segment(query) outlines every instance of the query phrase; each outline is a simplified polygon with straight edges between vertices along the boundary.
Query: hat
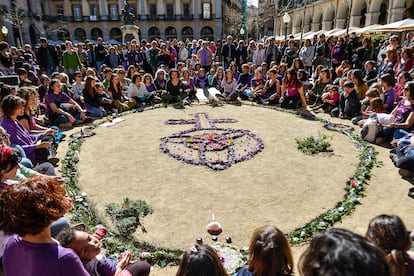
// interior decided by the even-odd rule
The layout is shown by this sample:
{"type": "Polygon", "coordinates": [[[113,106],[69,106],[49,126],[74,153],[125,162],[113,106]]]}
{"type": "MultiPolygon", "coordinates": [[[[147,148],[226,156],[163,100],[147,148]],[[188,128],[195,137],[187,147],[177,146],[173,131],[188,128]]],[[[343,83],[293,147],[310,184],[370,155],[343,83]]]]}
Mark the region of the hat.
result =
{"type": "Polygon", "coordinates": [[[354,88],[354,85],[353,81],[349,80],[345,82],[344,87],[353,88],[354,88]]]}
{"type": "Polygon", "coordinates": [[[47,42],[47,39],[43,37],[42,37],[39,39],[41,43],[46,42],[47,42]]]}

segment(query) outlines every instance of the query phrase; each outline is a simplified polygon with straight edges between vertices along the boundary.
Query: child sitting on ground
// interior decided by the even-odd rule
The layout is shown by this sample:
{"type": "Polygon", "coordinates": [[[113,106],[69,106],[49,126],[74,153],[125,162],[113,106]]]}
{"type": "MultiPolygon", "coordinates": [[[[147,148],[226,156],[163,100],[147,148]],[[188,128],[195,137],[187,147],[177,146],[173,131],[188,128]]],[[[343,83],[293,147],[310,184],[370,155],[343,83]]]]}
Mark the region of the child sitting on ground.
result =
{"type": "Polygon", "coordinates": [[[324,112],[329,113],[334,108],[338,105],[338,103],[340,95],[338,91],[338,87],[333,85],[329,85],[328,90],[328,92],[325,92],[322,96],[321,98],[323,103],[311,109],[316,112],[317,112],[318,109],[323,109],[324,112]]]}
{"type": "Polygon", "coordinates": [[[120,254],[117,262],[109,258],[99,255],[101,250],[100,245],[100,240],[106,236],[107,230],[103,227],[99,227],[92,236],[84,231],[71,228],[67,228],[61,231],[56,238],[63,247],[72,248],[82,261],[86,270],[92,275],[107,276],[146,276],[150,274],[150,266],[147,262],[139,261],[129,264],[131,257],[131,253],[127,251],[120,254]]]}

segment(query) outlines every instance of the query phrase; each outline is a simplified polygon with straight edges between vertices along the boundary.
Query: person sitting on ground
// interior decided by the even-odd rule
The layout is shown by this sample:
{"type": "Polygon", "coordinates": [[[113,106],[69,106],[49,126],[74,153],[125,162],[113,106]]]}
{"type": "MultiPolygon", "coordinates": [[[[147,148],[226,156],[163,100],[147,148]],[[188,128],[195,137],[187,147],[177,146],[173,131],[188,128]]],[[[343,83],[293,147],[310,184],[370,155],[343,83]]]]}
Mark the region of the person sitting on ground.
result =
{"type": "MultiPolygon", "coordinates": [[[[24,167],[35,171],[42,174],[51,176],[55,176],[56,174],[53,164],[49,162],[45,162],[37,165],[38,166],[33,166],[33,164],[29,158],[28,159],[24,150],[21,146],[16,144],[12,145],[11,145],[9,137],[11,137],[10,136],[4,128],[0,126],[0,134],[1,138],[0,140],[0,144],[6,147],[11,147],[19,152],[20,158],[19,157],[20,161],[19,160],[20,167],[24,167]]],[[[21,180],[23,178],[20,178],[16,177],[17,180],[21,180]]]]}
{"type": "Polygon", "coordinates": [[[185,252],[182,257],[177,271],[176,276],[228,276],[215,250],[207,245],[197,245],[199,244],[193,246],[189,252],[185,252]]]}
{"type": "Polygon", "coordinates": [[[83,107],[84,107],[84,103],[83,92],[85,85],[85,84],[82,79],[82,73],[79,71],[78,71],[74,73],[74,80],[75,80],[72,85],[73,97],[72,97],[77,103],[83,107]]]}
{"type": "Polygon", "coordinates": [[[372,112],[370,108],[370,104],[371,100],[375,98],[380,97],[380,91],[374,87],[370,87],[366,93],[366,98],[360,103],[361,107],[360,110],[360,115],[354,116],[351,120],[352,123],[358,125],[362,125],[364,122],[372,112]]]}
{"type": "Polygon", "coordinates": [[[219,66],[216,71],[216,73],[213,78],[212,84],[212,88],[213,87],[222,92],[222,89],[221,84],[224,80],[225,76],[224,70],[222,66],[219,66]]]}
{"type": "Polygon", "coordinates": [[[65,93],[61,91],[62,86],[59,80],[53,78],[49,86],[49,90],[48,94],[46,98],[46,104],[47,106],[46,113],[52,125],[58,126],[65,129],[70,128],[75,124],[79,124],[84,122],[86,118],[84,111],[78,103],[77,103],[65,93]]]}
{"type": "Polygon", "coordinates": [[[132,77],[132,82],[129,86],[127,92],[129,97],[134,99],[139,107],[140,111],[143,111],[143,105],[153,103],[154,97],[156,93],[156,91],[148,92],[146,87],[144,83],[141,81],[142,79],[141,75],[138,73],[134,73],[132,77]]]}
{"type": "Polygon", "coordinates": [[[409,134],[409,132],[413,130],[414,124],[414,81],[410,81],[405,84],[404,91],[405,98],[401,100],[390,114],[395,116],[393,123],[383,126],[383,129],[377,134],[376,143],[381,144],[387,141],[397,140],[409,134]]]}
{"type": "Polygon", "coordinates": [[[204,68],[200,68],[198,71],[198,75],[199,76],[195,77],[195,86],[198,88],[202,88],[202,89],[210,87],[208,85],[208,78],[207,76],[204,68]]]}
{"type": "Polygon", "coordinates": [[[398,276],[410,276],[414,271],[414,262],[410,256],[408,255],[406,251],[410,250],[411,246],[410,234],[401,218],[395,215],[387,215],[383,214],[373,218],[369,223],[366,234],[366,238],[375,244],[384,251],[390,269],[391,275],[398,276]]]}
{"type": "Polygon", "coordinates": [[[276,275],[280,276],[285,275],[293,275],[293,259],[290,246],[284,234],[277,227],[266,225],[255,229],[251,238],[248,253],[248,263],[240,269],[236,276],[248,276],[271,275],[276,275]]]}
{"type": "Polygon", "coordinates": [[[230,68],[226,70],[225,71],[225,79],[222,81],[221,86],[223,91],[221,95],[224,99],[226,101],[236,101],[238,96],[237,87],[237,81],[234,79],[233,72],[230,68]]]}
{"type": "Polygon", "coordinates": [[[297,72],[292,69],[288,69],[284,78],[283,77],[281,92],[281,97],[279,101],[282,108],[292,109],[296,109],[298,105],[300,99],[302,103],[302,108],[306,109],[307,107],[305,96],[304,94],[303,87],[297,77],[297,72]]]}
{"type": "Polygon", "coordinates": [[[358,69],[356,69],[352,71],[352,81],[354,82],[354,86],[357,93],[358,93],[358,97],[359,101],[363,100],[365,97],[366,91],[367,91],[369,87],[368,86],[365,82],[363,78],[363,74],[362,70],[358,69]]]}
{"type": "Polygon", "coordinates": [[[310,103],[312,103],[311,107],[314,107],[320,104],[322,93],[323,95],[326,91],[325,90],[327,86],[331,83],[330,78],[330,73],[328,68],[322,68],[320,74],[319,78],[316,80],[314,85],[311,90],[307,90],[306,97],[310,103]]]}
{"type": "Polygon", "coordinates": [[[404,94],[404,89],[406,82],[413,80],[409,72],[406,72],[404,71],[400,73],[397,78],[397,83],[394,88],[396,91],[396,102],[399,102],[402,98],[404,94]]]}
{"type": "Polygon", "coordinates": [[[83,98],[85,108],[91,117],[99,118],[103,117],[107,115],[107,111],[105,110],[104,106],[101,105],[100,97],[97,91],[96,90],[96,80],[93,76],[88,76],[86,79],[83,91],[82,92],[82,100],[83,98]]]}
{"type": "Polygon", "coordinates": [[[387,113],[391,113],[395,106],[394,104],[396,100],[396,91],[394,88],[394,77],[390,74],[385,74],[380,77],[382,89],[383,91],[383,97],[384,103],[386,110],[387,113]]]}
{"type": "Polygon", "coordinates": [[[268,73],[269,77],[264,86],[262,90],[262,94],[256,94],[255,98],[257,103],[261,103],[274,105],[278,104],[281,97],[280,83],[279,82],[277,78],[277,71],[274,67],[268,71],[268,73]]]}
{"type": "Polygon", "coordinates": [[[245,100],[249,98],[248,94],[250,93],[246,91],[250,91],[250,86],[252,77],[250,73],[249,74],[250,68],[248,64],[243,64],[242,67],[242,72],[239,76],[238,81],[237,79],[238,86],[237,88],[239,92],[241,99],[243,99],[245,100]]]}
{"type": "MultiPolygon", "coordinates": [[[[52,129],[49,129],[40,134],[30,134],[16,118],[23,115],[25,102],[21,97],[10,95],[3,99],[1,106],[4,116],[1,121],[0,124],[7,132],[10,136],[10,140],[12,144],[16,144],[21,146],[32,163],[35,166],[42,163],[47,162],[50,154],[50,149],[53,144],[53,139],[51,136],[56,134],[56,130],[52,129]]],[[[53,164],[55,165],[60,160],[53,158],[53,164]]]]}
{"type": "Polygon", "coordinates": [[[329,113],[330,113],[333,108],[337,107],[339,100],[340,95],[338,89],[338,87],[333,85],[329,85],[328,88],[328,92],[323,94],[321,98],[322,98],[322,104],[319,105],[313,108],[314,111],[317,111],[319,109],[323,109],[324,112],[329,113]]]}
{"type": "Polygon", "coordinates": [[[378,74],[375,67],[375,61],[371,60],[367,60],[369,61],[366,61],[364,66],[365,68],[364,76],[365,76],[363,80],[365,81],[368,86],[370,86],[374,83],[377,82],[377,76],[378,74]]]}
{"type": "Polygon", "coordinates": [[[97,258],[101,251],[100,244],[100,238],[101,240],[106,233],[102,233],[91,235],[84,231],[67,227],[60,232],[56,238],[63,247],[72,249],[79,257],[82,261],[85,268],[91,275],[102,276],[126,275],[135,276],[146,276],[150,274],[150,266],[147,262],[139,261],[129,264],[132,256],[130,252],[126,251],[120,254],[117,262],[113,259],[100,256],[97,258]]]}
{"type": "Polygon", "coordinates": [[[72,205],[72,200],[66,196],[66,192],[60,179],[43,176],[36,176],[28,180],[12,185],[8,185],[0,195],[0,229],[6,234],[11,235],[8,239],[5,246],[3,257],[3,268],[6,275],[56,275],[85,276],[90,274],[84,268],[78,256],[72,250],[61,247],[56,240],[52,238],[51,231],[51,223],[61,217],[71,209],[72,205]],[[15,262],[17,260],[24,260],[24,265],[15,262]]]}
{"type": "Polygon", "coordinates": [[[253,101],[255,101],[259,98],[257,97],[261,95],[266,91],[263,91],[266,81],[263,76],[261,69],[262,68],[258,68],[254,70],[256,71],[255,72],[254,76],[251,81],[251,96],[250,100],[253,101]]]}
{"type": "Polygon", "coordinates": [[[387,262],[386,263],[385,255],[380,248],[363,237],[348,230],[337,228],[329,228],[329,229],[314,236],[308,247],[299,259],[299,273],[303,276],[341,275],[346,276],[365,276],[369,275],[384,276],[389,276],[390,274],[387,262]]]}
{"type": "Polygon", "coordinates": [[[107,113],[110,111],[112,111],[112,103],[113,101],[111,97],[106,93],[105,88],[102,84],[102,83],[98,82],[100,83],[96,83],[95,87],[98,97],[100,105],[103,106],[107,113]]]}
{"type": "Polygon", "coordinates": [[[112,74],[111,78],[110,79],[110,83],[107,91],[109,96],[111,97],[113,101],[112,104],[113,108],[120,112],[122,112],[130,110],[136,106],[136,101],[133,99],[126,96],[124,92],[121,88],[119,80],[119,76],[116,74],[112,74]]]}
{"type": "Polygon", "coordinates": [[[343,87],[344,89],[343,93],[340,96],[339,102],[339,106],[335,108],[331,111],[331,116],[346,119],[350,119],[354,117],[358,114],[359,110],[359,106],[358,95],[354,88],[354,83],[349,80],[345,82],[343,87]]]}
{"type": "Polygon", "coordinates": [[[164,106],[168,105],[168,103],[175,103],[174,107],[180,109],[184,108],[184,104],[183,101],[187,96],[187,95],[184,91],[183,85],[179,77],[179,75],[178,70],[174,69],[171,69],[169,75],[170,75],[170,79],[167,83],[166,87],[167,93],[162,96],[164,106]]]}
{"type": "Polygon", "coordinates": [[[401,176],[409,178],[412,178],[414,175],[414,134],[413,132],[399,140],[398,142],[396,151],[397,157],[395,164],[398,168],[400,168],[399,172],[401,176]]]}
{"type": "Polygon", "coordinates": [[[196,92],[194,80],[191,76],[190,72],[187,68],[183,68],[182,70],[182,74],[181,83],[182,81],[184,91],[187,95],[188,100],[189,102],[193,101],[196,97],[196,92]]]}

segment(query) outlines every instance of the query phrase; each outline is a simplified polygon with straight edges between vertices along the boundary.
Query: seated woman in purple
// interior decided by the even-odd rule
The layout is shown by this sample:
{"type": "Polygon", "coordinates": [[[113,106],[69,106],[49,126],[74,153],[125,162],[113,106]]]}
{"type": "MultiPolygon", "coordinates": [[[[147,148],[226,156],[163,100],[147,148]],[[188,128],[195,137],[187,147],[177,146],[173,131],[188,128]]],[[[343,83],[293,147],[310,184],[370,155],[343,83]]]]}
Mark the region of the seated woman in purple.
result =
{"type": "Polygon", "coordinates": [[[6,234],[11,234],[6,243],[3,258],[3,268],[6,275],[58,275],[83,276],[89,275],[83,266],[78,256],[72,250],[61,247],[56,240],[52,238],[50,226],[52,222],[63,216],[72,206],[72,200],[66,196],[66,192],[60,180],[56,178],[41,176],[35,176],[29,180],[12,185],[7,186],[4,191],[0,196],[0,229],[6,234]]]}
{"type": "Polygon", "coordinates": [[[182,71],[182,76],[181,80],[183,87],[184,91],[189,99],[191,101],[195,99],[196,92],[195,87],[194,79],[191,77],[190,72],[187,68],[184,68],[182,71]]]}
{"type": "Polygon", "coordinates": [[[403,137],[413,130],[414,124],[414,81],[410,81],[405,84],[404,91],[405,98],[399,101],[397,105],[391,113],[391,114],[396,116],[393,123],[389,125],[383,126],[383,130],[377,134],[376,143],[381,144],[385,141],[383,140],[389,141],[392,139],[397,140],[403,137]]]}
{"type": "Polygon", "coordinates": [[[0,124],[7,132],[10,136],[10,140],[11,144],[20,145],[24,150],[27,156],[31,161],[33,165],[43,163],[48,161],[49,149],[52,145],[52,138],[47,136],[56,134],[56,130],[50,129],[41,134],[30,134],[17,119],[17,117],[23,115],[25,102],[21,97],[10,95],[3,99],[1,106],[4,116],[0,123],[0,124]]]}
{"type": "Polygon", "coordinates": [[[46,102],[47,108],[46,112],[50,121],[51,121],[52,125],[56,125],[62,128],[70,128],[76,122],[80,123],[84,122],[85,118],[85,114],[83,110],[79,104],[62,91],[62,86],[59,80],[53,78],[50,83],[48,95],[46,97],[46,102]]]}

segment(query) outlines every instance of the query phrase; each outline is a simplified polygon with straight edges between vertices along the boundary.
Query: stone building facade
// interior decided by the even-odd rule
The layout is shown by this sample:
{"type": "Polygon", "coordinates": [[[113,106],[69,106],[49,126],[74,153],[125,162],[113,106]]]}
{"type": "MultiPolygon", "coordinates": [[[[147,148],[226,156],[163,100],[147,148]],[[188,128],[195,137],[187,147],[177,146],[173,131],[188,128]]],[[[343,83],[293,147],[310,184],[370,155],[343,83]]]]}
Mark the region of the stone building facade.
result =
{"type": "MultiPolygon", "coordinates": [[[[44,36],[51,40],[62,41],[68,39],[80,41],[86,39],[95,40],[100,36],[106,41],[121,41],[122,11],[125,5],[124,0],[0,0],[0,24],[8,29],[8,35],[0,34],[0,38],[3,38],[13,44],[27,43],[36,44],[40,36],[44,36]],[[14,21],[13,17],[19,17],[14,21]]],[[[227,34],[226,30],[234,23],[230,20],[224,20],[223,11],[236,17],[240,10],[240,0],[128,0],[129,4],[137,18],[137,25],[140,29],[140,37],[147,39],[160,38],[164,40],[177,38],[181,40],[192,39],[201,39],[215,40],[220,39],[227,34]]]]}
{"type": "Polygon", "coordinates": [[[351,27],[366,27],[375,24],[385,24],[397,21],[410,16],[410,12],[413,7],[413,0],[279,0],[276,9],[278,14],[275,24],[275,35],[281,36],[285,35],[285,25],[282,18],[285,12],[289,14],[291,19],[287,27],[287,34],[293,34],[300,33],[303,29],[303,33],[311,31],[315,32],[320,30],[345,29],[351,27]]]}

